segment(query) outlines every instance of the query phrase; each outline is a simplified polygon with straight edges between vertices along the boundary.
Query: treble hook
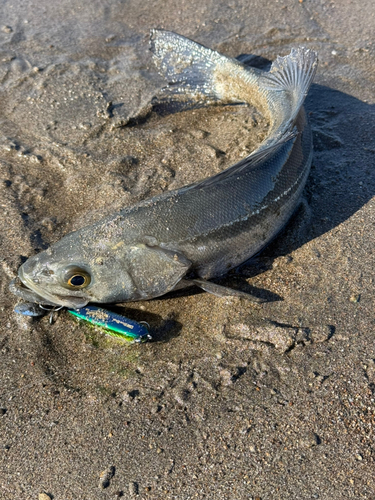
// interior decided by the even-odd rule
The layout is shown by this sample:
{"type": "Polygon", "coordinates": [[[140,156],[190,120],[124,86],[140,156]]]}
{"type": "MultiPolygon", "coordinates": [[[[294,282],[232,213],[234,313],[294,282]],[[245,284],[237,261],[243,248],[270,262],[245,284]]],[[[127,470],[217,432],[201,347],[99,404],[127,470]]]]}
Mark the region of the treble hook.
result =
{"type": "Polygon", "coordinates": [[[53,323],[53,317],[54,313],[62,309],[65,306],[58,306],[60,307],[53,306],[52,308],[43,306],[42,304],[39,304],[39,307],[44,310],[49,311],[50,311],[50,315],[49,320],[50,325],[54,324],[53,323]]]}

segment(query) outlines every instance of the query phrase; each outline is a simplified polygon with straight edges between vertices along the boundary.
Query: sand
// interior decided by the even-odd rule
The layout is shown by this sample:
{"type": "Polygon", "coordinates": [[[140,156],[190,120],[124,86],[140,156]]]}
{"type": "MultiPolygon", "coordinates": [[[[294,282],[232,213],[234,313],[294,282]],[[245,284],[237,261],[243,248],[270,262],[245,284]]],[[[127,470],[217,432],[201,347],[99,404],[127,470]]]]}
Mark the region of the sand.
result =
{"type": "Polygon", "coordinates": [[[0,495],[1,499],[82,500],[119,498],[136,499],[289,500],[375,499],[375,350],[374,271],[375,177],[375,46],[374,42],[375,6],[371,0],[330,2],[313,0],[248,1],[112,1],[6,2],[0,1],[0,259],[0,495]],[[155,70],[148,49],[149,30],[156,27],[173,30],[228,55],[244,59],[263,68],[277,56],[300,44],[319,51],[319,69],[305,104],[314,130],[315,155],[301,206],[284,231],[258,257],[221,281],[228,286],[265,288],[269,302],[254,306],[239,298],[220,299],[206,293],[191,293],[150,301],[115,306],[116,311],[150,324],[154,342],[130,346],[77,322],[64,311],[50,325],[48,316],[31,320],[12,312],[17,300],[7,289],[20,264],[29,256],[45,248],[69,232],[133,202],[216,173],[253,150],[266,132],[267,124],[255,108],[218,107],[161,117],[153,115],[139,124],[131,121],[165,83],[155,70]]]}

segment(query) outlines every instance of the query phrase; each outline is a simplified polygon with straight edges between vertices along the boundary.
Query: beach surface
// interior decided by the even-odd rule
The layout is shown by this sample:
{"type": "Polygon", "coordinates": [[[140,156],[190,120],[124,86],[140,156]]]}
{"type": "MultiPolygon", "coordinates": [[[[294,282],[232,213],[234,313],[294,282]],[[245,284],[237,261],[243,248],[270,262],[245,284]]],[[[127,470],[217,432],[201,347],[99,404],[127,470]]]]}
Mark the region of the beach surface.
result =
{"type": "Polygon", "coordinates": [[[375,302],[374,298],[375,240],[375,3],[371,0],[299,0],[160,1],[38,0],[0,0],[0,499],[6,500],[189,499],[232,500],[312,500],[375,499],[375,302]],[[314,134],[314,159],[302,202],[287,227],[261,254],[219,282],[240,289],[264,290],[269,302],[255,306],[240,298],[220,298],[196,290],[150,301],[116,305],[113,310],[150,325],[153,342],[130,346],[74,319],[66,312],[56,313],[51,325],[49,315],[33,319],[13,313],[17,300],[7,289],[22,262],[74,230],[145,198],[215,174],[253,151],[267,133],[267,122],[254,107],[221,106],[135,120],[165,83],[154,67],[148,47],[151,28],[173,30],[222,53],[266,70],[274,59],[301,45],[318,51],[320,67],[305,103],[314,134]]]}

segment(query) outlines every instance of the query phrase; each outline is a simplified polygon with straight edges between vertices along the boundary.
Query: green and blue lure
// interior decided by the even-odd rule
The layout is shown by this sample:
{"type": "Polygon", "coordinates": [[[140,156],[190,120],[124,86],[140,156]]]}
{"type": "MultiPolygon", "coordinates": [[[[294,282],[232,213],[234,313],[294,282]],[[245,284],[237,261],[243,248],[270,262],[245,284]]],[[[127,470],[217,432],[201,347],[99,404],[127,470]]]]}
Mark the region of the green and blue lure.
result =
{"type": "Polygon", "coordinates": [[[148,329],[145,324],[139,323],[124,316],[95,306],[90,305],[79,309],[67,309],[68,312],[78,318],[86,321],[92,324],[103,328],[108,331],[109,335],[115,336],[130,342],[143,342],[151,339],[148,329]]]}
{"type": "MultiPolygon", "coordinates": [[[[109,335],[114,336],[133,343],[135,342],[140,343],[151,339],[148,328],[142,323],[137,322],[119,314],[104,309],[96,306],[89,305],[79,309],[66,309],[69,313],[78,318],[100,327],[106,330],[109,335]]],[[[18,304],[14,309],[15,312],[22,315],[35,317],[43,315],[48,311],[52,314],[56,309],[47,309],[38,304],[25,302],[18,304]]]]}

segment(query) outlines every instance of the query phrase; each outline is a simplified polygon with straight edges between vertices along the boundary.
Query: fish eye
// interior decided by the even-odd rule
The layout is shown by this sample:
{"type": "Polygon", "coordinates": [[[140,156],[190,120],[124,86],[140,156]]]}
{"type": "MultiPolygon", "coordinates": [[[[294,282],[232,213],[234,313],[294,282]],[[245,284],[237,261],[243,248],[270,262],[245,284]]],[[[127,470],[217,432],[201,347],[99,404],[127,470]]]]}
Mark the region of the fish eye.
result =
{"type": "Polygon", "coordinates": [[[65,271],[63,281],[65,286],[70,289],[79,289],[87,287],[91,281],[91,277],[89,273],[85,270],[81,268],[77,267],[71,267],[65,271]]]}

